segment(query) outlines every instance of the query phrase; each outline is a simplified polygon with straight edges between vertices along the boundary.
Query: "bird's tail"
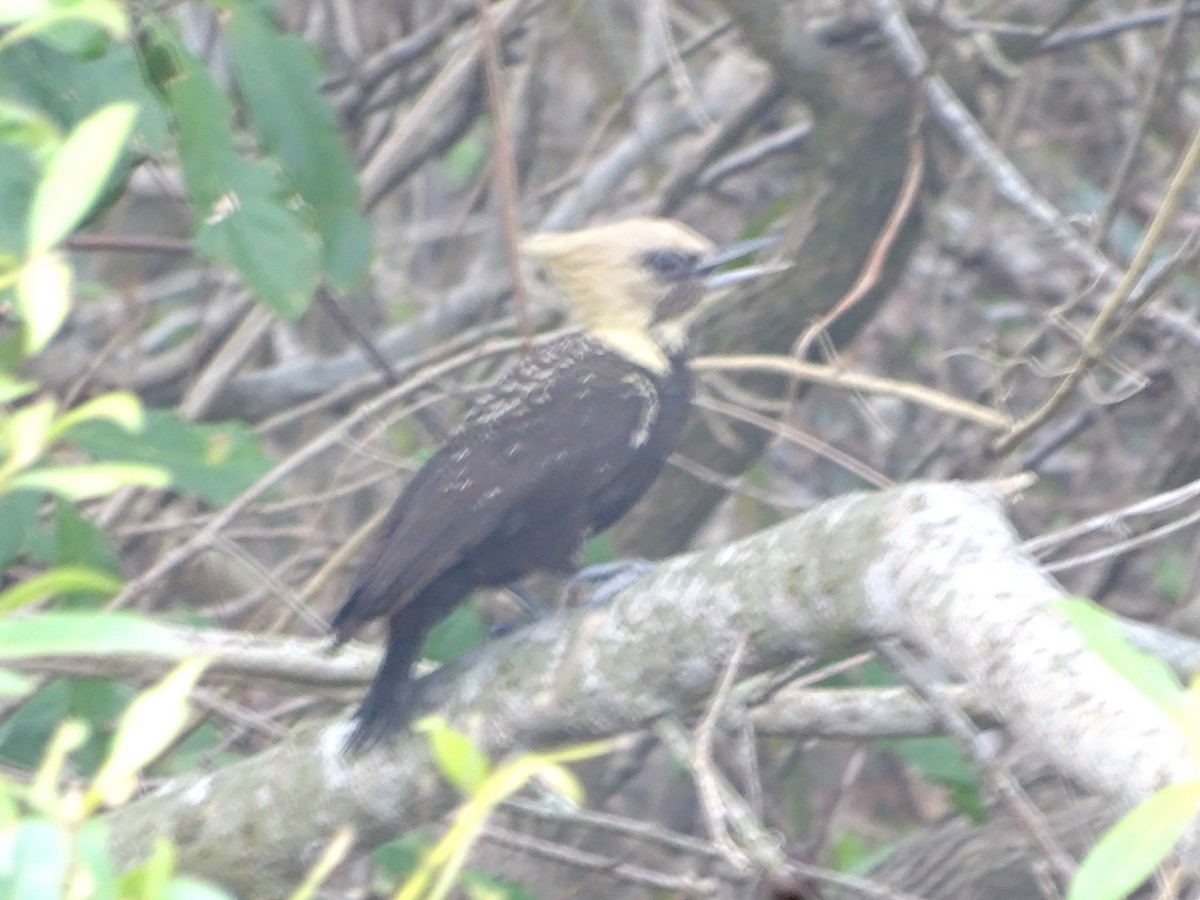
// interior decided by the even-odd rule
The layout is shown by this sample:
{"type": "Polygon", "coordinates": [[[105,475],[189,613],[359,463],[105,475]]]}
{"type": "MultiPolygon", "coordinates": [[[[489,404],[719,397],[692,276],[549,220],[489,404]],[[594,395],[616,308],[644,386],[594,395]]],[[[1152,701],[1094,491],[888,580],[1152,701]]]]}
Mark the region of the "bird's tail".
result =
{"type": "Polygon", "coordinates": [[[413,713],[414,687],[412,668],[417,660],[426,630],[400,621],[400,615],[389,618],[385,655],[354,717],[354,726],[344,745],[345,752],[354,755],[368,750],[383,738],[407,724],[413,713]]]}

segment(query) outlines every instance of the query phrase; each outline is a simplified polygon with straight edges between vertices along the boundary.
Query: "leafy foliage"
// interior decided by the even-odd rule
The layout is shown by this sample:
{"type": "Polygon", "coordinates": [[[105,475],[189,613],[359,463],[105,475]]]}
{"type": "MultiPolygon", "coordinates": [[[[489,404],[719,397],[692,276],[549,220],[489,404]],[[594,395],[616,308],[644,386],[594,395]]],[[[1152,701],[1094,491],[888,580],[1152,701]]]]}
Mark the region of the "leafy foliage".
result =
{"type": "Polygon", "coordinates": [[[955,809],[977,821],[982,821],[984,817],[984,805],[980,795],[979,778],[963,750],[952,739],[945,737],[930,737],[899,740],[892,739],[880,741],[881,746],[890,749],[932,783],[941,785],[948,789],[955,809]]]}
{"type": "Polygon", "coordinates": [[[448,725],[438,717],[426,717],[415,726],[428,735],[435,760],[444,775],[469,797],[456,814],[453,823],[442,839],[424,855],[415,871],[395,896],[397,900],[438,900],[447,896],[462,873],[468,853],[478,838],[488,817],[499,804],[522,789],[531,781],[537,781],[573,806],[583,801],[583,788],[564,765],[606,754],[613,749],[612,741],[599,742],[537,753],[524,753],[493,768],[480,748],[476,747],[468,736],[448,725]]]}
{"type": "Polygon", "coordinates": [[[265,18],[261,9],[249,3],[236,4],[227,27],[235,77],[262,147],[282,164],[284,172],[305,204],[321,239],[322,271],[333,285],[343,290],[357,287],[365,278],[370,259],[371,241],[368,223],[360,212],[357,178],[328,103],[318,93],[319,75],[311,49],[300,37],[280,34],[265,18]]]}
{"type": "Polygon", "coordinates": [[[239,423],[197,424],[184,421],[174,411],[152,410],[146,413],[144,428],[135,436],[107,421],[90,421],[73,427],[68,436],[97,460],[134,460],[156,466],[169,473],[174,488],[194,494],[214,506],[228,503],[266,473],[272,463],[251,429],[239,423]]]}
{"type": "Polygon", "coordinates": [[[487,626],[476,603],[467,603],[461,605],[446,619],[440,623],[432,630],[423,647],[423,657],[440,662],[448,662],[460,658],[471,649],[480,645],[487,636],[487,626]]]}
{"type": "MultiPolygon", "coordinates": [[[[73,271],[58,246],[106,201],[131,164],[130,141],[143,103],[154,110],[154,102],[137,69],[131,47],[108,40],[129,34],[122,8],[104,0],[79,0],[71,4],[31,2],[18,26],[0,36],[0,83],[1,158],[16,163],[0,172],[0,196],[12,201],[0,232],[0,292],[12,291],[25,330],[18,356],[39,353],[59,330],[72,304],[73,271]],[[83,72],[96,59],[119,59],[132,80],[95,78],[95,71],[83,72]],[[133,83],[132,99],[102,103],[133,83]]],[[[102,533],[79,515],[69,504],[132,486],[161,487],[171,482],[168,470],[147,460],[146,445],[131,438],[146,424],[140,400],[131,394],[110,392],[63,411],[55,399],[36,396],[37,384],[0,373],[0,502],[8,515],[0,560],[6,568],[24,556],[57,563],[45,571],[8,584],[0,594],[0,661],[79,654],[162,652],[177,640],[170,630],[137,614],[64,609],[14,616],[58,596],[108,596],[120,588],[114,556],[102,533]],[[98,427],[96,462],[58,461],[65,447],[90,427],[98,427]],[[43,526],[40,511],[47,495],[55,495],[53,522],[43,526]]],[[[108,854],[104,823],[95,816],[105,806],[127,801],[142,771],[182,734],[190,716],[186,698],[203,670],[204,662],[192,659],[121,711],[127,690],[99,680],[84,705],[86,714],[120,714],[111,740],[92,740],[99,730],[72,716],[72,695],[90,682],[60,682],[40,691],[0,729],[2,752],[38,767],[31,785],[0,779],[0,895],[13,898],[98,897],[190,898],[220,900],[224,893],[176,875],[172,846],[164,842],[148,862],[128,873],[117,872],[108,854]],[[72,762],[95,773],[84,790],[68,777],[72,762]]],[[[186,465],[200,459],[218,474],[230,456],[257,473],[259,461],[244,434],[188,432],[170,416],[157,419],[155,451],[170,458],[185,479],[219,494],[186,465]],[[182,434],[204,449],[189,457],[175,445],[182,434]]],[[[9,698],[34,692],[36,682],[0,669],[0,688],[9,698]]]]}
{"type": "Polygon", "coordinates": [[[119,161],[106,169],[104,183],[89,195],[103,207],[113,200],[135,159],[134,148],[141,153],[161,152],[166,146],[167,116],[141,73],[133,47],[126,40],[114,40],[105,33],[93,28],[83,50],[38,39],[12,43],[13,31],[7,35],[11,45],[0,51],[0,120],[6,140],[0,143],[0,195],[7,215],[0,217],[0,254],[19,255],[26,250],[27,219],[38,187],[39,175],[60,150],[66,138],[81,122],[105,108],[133,108],[138,112],[128,146],[115,148],[120,151],[119,161]]]}
{"type": "Polygon", "coordinates": [[[1171,670],[1162,660],[1138,650],[1126,638],[1116,617],[1090,601],[1073,598],[1065,601],[1059,607],[1084,639],[1090,649],[1101,657],[1144,695],[1146,699],[1173,715],[1179,713],[1184,697],[1183,688],[1171,670]]]}
{"type": "Polygon", "coordinates": [[[238,151],[231,127],[234,109],[201,62],[165,24],[151,25],[146,42],[147,65],[175,120],[183,175],[194,217],[196,247],[212,259],[237,269],[252,289],[279,314],[294,319],[306,309],[319,275],[318,241],[289,204],[289,194],[281,179],[265,163],[244,158],[238,151]]]}
{"type": "Polygon", "coordinates": [[[135,786],[140,769],[177,736],[188,715],[187,697],[204,663],[190,660],[137,699],[121,717],[109,750],[86,790],[70,784],[67,776],[69,758],[83,747],[89,736],[89,728],[77,719],[67,719],[57,727],[32,783],[26,788],[0,781],[0,893],[7,897],[25,897],[46,900],[61,896],[170,898],[187,896],[215,900],[228,897],[224,892],[177,875],[171,844],[161,841],[150,859],[124,875],[115,869],[106,850],[106,825],[94,815],[104,803],[125,799],[135,786]]]}
{"type": "MultiPolygon", "coordinates": [[[[112,651],[135,652],[161,640],[144,619],[101,615],[98,606],[118,588],[122,571],[116,547],[135,547],[138,563],[150,556],[151,530],[163,527],[167,547],[208,508],[227,503],[257,481],[271,465],[257,434],[237,424],[197,425],[167,410],[142,410],[136,399],[115,393],[79,402],[104,379],[86,379],[82,389],[63,390],[57,399],[19,367],[29,356],[61,339],[74,339],[71,311],[86,311],[87,293],[99,291],[85,279],[99,277],[88,265],[74,269],[75,251],[91,237],[109,238],[124,231],[107,227],[117,218],[125,225],[124,210],[110,214],[137,168],[156,177],[181,172],[188,213],[185,233],[168,252],[193,251],[201,258],[189,275],[227,268],[249,292],[284,318],[300,317],[323,282],[344,291],[363,283],[372,250],[366,220],[360,213],[353,157],[338,137],[339,119],[359,131],[358,158],[377,162],[387,154],[376,154],[397,136],[426,158],[410,188],[395,191],[412,220],[414,282],[439,299],[463,283],[444,273],[474,268],[457,263],[480,244],[478,219],[492,201],[485,183],[493,168],[494,124],[480,101],[482,79],[464,79],[468,89],[454,96],[454,67],[470,54],[465,38],[475,26],[424,20],[415,9],[405,27],[435,24],[435,43],[411,65],[394,68],[373,88],[358,90],[395,61],[390,49],[375,58],[355,58],[325,85],[338,104],[337,113],[322,95],[319,57],[304,39],[283,33],[271,18],[276,8],[259,0],[220,0],[190,5],[189,12],[214,13],[205,34],[198,36],[174,6],[125,5],[115,0],[24,0],[0,6],[0,305],[17,313],[23,327],[0,334],[0,404],[0,522],[1,615],[13,614],[0,622],[0,657],[18,660],[29,654],[112,651]],[[154,508],[145,522],[127,515],[109,538],[94,511],[117,489],[137,499],[134,516],[154,508]],[[389,135],[381,121],[393,117],[407,127],[389,135]],[[138,487],[170,489],[147,497],[126,489],[138,487]],[[435,106],[425,123],[409,113],[435,106]],[[104,223],[102,235],[79,234],[104,223]]],[[[753,234],[770,227],[796,203],[774,188],[796,180],[796,161],[779,154],[781,132],[762,134],[793,115],[768,104],[753,115],[755,136],[776,141],[758,144],[757,154],[730,154],[739,137],[712,114],[722,139],[702,154],[679,152],[678,141],[696,144],[694,132],[657,131],[676,115],[708,130],[709,80],[722,83],[724,95],[754,94],[724,85],[728,72],[702,71],[705,40],[680,45],[681,55],[664,66],[674,90],[660,93],[650,80],[621,98],[623,64],[595,79],[543,61],[596,42],[597,28],[579,28],[595,11],[571,4],[570,15],[552,28],[529,29],[532,34],[556,34],[556,40],[539,42],[528,79],[512,97],[518,117],[550,125],[516,137],[519,177],[533,202],[586,214],[607,214],[613,207],[581,200],[572,182],[586,182],[594,194],[596,174],[611,178],[611,202],[625,202],[631,192],[613,174],[627,166],[622,178],[648,193],[644,207],[683,208],[683,217],[712,216],[714,224],[734,209],[753,234]],[[626,120],[630,140],[653,125],[654,145],[640,149],[643,142],[621,139],[626,120]],[[681,192],[681,160],[701,190],[681,192]],[[764,161],[769,178],[761,179],[744,167],[752,157],[764,161]],[[578,128],[582,122],[604,122],[600,129],[578,128]],[[641,97],[654,95],[654,107],[641,107],[641,97]],[[628,162],[640,152],[648,159],[643,165],[628,162]],[[685,100],[672,110],[670,92],[685,100]],[[599,85],[588,98],[587,81],[599,85]],[[548,80],[538,68],[554,71],[548,80]]],[[[1101,284],[1094,272],[1078,271],[1041,247],[984,247],[1001,229],[1020,234],[1005,210],[995,210],[996,227],[978,220],[964,230],[922,196],[916,212],[946,229],[939,237],[935,290],[918,291],[917,315],[894,317],[918,323],[882,352],[846,360],[884,365],[890,353],[913,364],[922,380],[957,389],[1004,410],[1032,409],[1049,373],[1074,366],[1087,303],[1055,307],[1065,318],[1027,343],[1030,322],[1041,327],[1046,298],[1058,299],[1062,287],[1025,266],[1012,278],[1011,259],[1033,258],[1046,270],[1082,283],[1101,284]],[[959,343],[976,312],[985,320],[985,354],[968,338],[966,354],[959,343]],[[1033,301],[1022,309],[1021,290],[1028,290],[1033,301]]],[[[27,702],[0,725],[0,756],[38,770],[43,757],[59,769],[56,789],[72,802],[101,797],[117,801],[130,788],[131,771],[155,749],[156,736],[134,727],[138,739],[116,734],[113,727],[134,696],[134,689],[116,680],[70,678],[42,684],[36,679],[0,669],[0,692],[7,698],[28,696],[27,702]],[[87,781],[103,771],[103,791],[92,782],[72,794],[71,782],[87,781]],[[81,720],[86,737],[58,726],[65,719],[81,720]],[[122,774],[111,775],[110,752],[124,758],[122,774]]],[[[107,858],[103,830],[93,821],[63,820],[48,801],[55,779],[47,775],[39,781],[40,806],[0,791],[0,831],[18,864],[4,874],[0,893],[46,897],[63,888],[63,861],[78,862],[111,897],[212,897],[214,892],[179,875],[174,849],[165,841],[134,872],[118,873],[107,858]]],[[[1083,217],[1124,205],[1105,235],[1096,234],[1096,252],[1126,259],[1136,253],[1146,231],[1143,210],[1116,198],[1134,194],[1143,208],[1173,138],[1155,132],[1172,128],[1172,98],[1161,96],[1166,129],[1151,124],[1137,147],[1139,189],[1131,191],[1061,169],[1065,149],[1075,137],[1022,133],[1025,111],[1045,102],[1062,121],[1063,95],[1072,93],[1067,118],[1091,144],[1087,156],[1106,167],[1106,156],[1125,140],[1086,134],[1086,110],[1095,99],[1068,88],[1033,93],[1012,106],[1011,145],[1022,148],[1021,168],[1048,148],[1057,158],[1054,173],[1080,177],[1057,178],[1038,171],[1038,184],[1061,186],[1060,205],[1083,217]]],[[[831,443],[873,460],[882,472],[983,471],[984,460],[1011,461],[985,453],[949,461],[949,446],[982,452],[986,438],[959,425],[952,438],[914,452],[902,442],[951,435],[939,414],[888,407],[869,392],[848,405],[846,393],[833,389],[794,415],[822,431],[844,429],[831,443]]],[[[463,867],[461,858],[489,807],[480,797],[503,795],[497,780],[504,773],[507,787],[519,782],[507,761],[493,764],[467,736],[440,723],[427,723],[433,753],[444,776],[466,797],[453,844],[414,846],[403,866],[405,875],[420,871],[430,892],[444,892],[455,880],[469,896],[523,896],[518,889],[493,882],[463,867]]],[[[1187,784],[1158,795],[1107,838],[1081,870],[1076,895],[1104,897],[1134,884],[1168,851],[1182,823],[1200,802],[1187,784]]],[[[1113,636],[1115,625],[1067,608],[1090,643],[1150,701],[1169,711],[1194,748],[1198,745],[1197,691],[1184,691],[1161,666],[1133,657],[1113,636]]],[[[769,497],[777,492],[777,462],[805,475],[805,504],[815,495],[835,492],[848,481],[835,464],[816,463],[780,442],[772,462],[742,481],[745,498],[736,505],[742,526],[779,513],[769,497]]],[[[926,778],[951,787],[958,808],[979,813],[978,788],[963,756],[945,739],[889,742],[885,747],[926,778]]],[[[1186,323],[1176,323],[1167,341],[1143,320],[1127,332],[1137,335],[1140,348],[1112,368],[1123,377],[1148,369],[1169,371],[1177,385],[1158,392],[1172,420],[1193,403],[1177,386],[1190,384],[1189,371],[1149,355],[1168,342],[1189,345],[1186,323]]],[[[1144,393],[1126,405],[1124,385],[1113,394],[1104,367],[1104,348],[1080,361],[1094,369],[1096,389],[1069,410],[1106,422],[1111,435],[1135,434],[1134,445],[1153,432],[1144,427],[1124,428],[1130,417],[1145,416],[1144,393]],[[1120,405],[1102,399],[1120,394],[1120,405]]],[[[425,652],[435,659],[453,659],[483,639],[486,629],[475,607],[464,607],[431,636],[425,652]]],[[[207,723],[187,732],[174,752],[154,763],[162,773],[185,769],[213,753],[234,754],[215,726],[207,723]]],[[[138,338],[198,303],[199,292],[144,302],[137,283],[138,338]]],[[[270,518],[270,512],[260,519],[268,527],[221,534],[218,541],[257,540],[269,529],[305,533],[295,544],[308,550],[326,520],[270,518]]],[[[1072,457],[1055,449],[1044,483],[1054,485],[1065,474],[1082,484],[1079,460],[1085,460],[1091,425],[1081,424],[1066,446],[1072,457]]],[[[1146,483],[1172,483],[1192,468],[1184,454],[1135,454],[1146,483]],[[1155,472],[1150,456],[1172,458],[1155,472]]],[[[1161,591],[1182,602],[1191,594],[1191,546],[1182,541],[1176,552],[1181,563],[1157,567],[1161,591]]],[[[998,71],[1021,60],[1008,39],[985,34],[988,71],[998,71]]],[[[686,28],[673,13],[664,33],[668,45],[681,36],[693,37],[707,15],[688,8],[686,28]]],[[[313,554],[295,553],[293,569],[280,582],[289,590],[311,574],[313,554]]],[[[342,46],[330,39],[321,45],[333,60],[353,42],[370,54],[380,49],[371,35],[355,35],[342,46]]],[[[618,49],[636,15],[606,23],[604,49],[618,49]]],[[[1120,77],[1113,95],[1121,100],[1102,112],[1106,133],[1137,79],[1120,77]]],[[[718,58],[737,65],[744,49],[736,38],[722,31],[718,58]]],[[[510,42],[510,24],[498,22],[505,63],[525,53],[524,42],[510,42]]],[[[416,308],[419,294],[385,291],[388,311],[416,308]]],[[[332,496],[360,472],[342,478],[316,479],[315,496],[332,496]]],[[[867,849],[839,835],[837,860],[862,860],[867,849]]],[[[1147,59],[1141,34],[1126,34],[1122,57],[1147,59]]],[[[614,551],[607,536],[588,545],[589,560],[610,558],[614,551]]],[[[281,328],[269,336],[282,346],[297,333],[306,341],[311,319],[295,331],[281,328]]],[[[544,766],[540,776],[573,794],[570,777],[544,766]]],[[[743,441],[712,419],[718,443],[739,446],[743,441]]],[[[1186,78],[1166,79],[1180,98],[1193,99],[1186,78]]],[[[972,189],[990,178],[973,167],[950,166],[944,171],[972,170],[972,189]]],[[[176,329],[167,345],[203,328],[190,323],[176,329]]],[[[1173,312],[1194,307],[1194,280],[1173,312]]],[[[328,871],[317,867],[301,890],[311,892],[328,871]]],[[[786,784],[808,811],[810,788],[786,784]]],[[[211,346],[200,346],[188,365],[205,366],[211,346]]],[[[181,707],[170,701],[163,717],[181,719],[181,707]]],[[[1097,497],[1088,495],[1076,508],[1094,512],[1097,497]]],[[[788,329],[781,315],[767,327],[781,335],[788,329]]],[[[1069,505],[1055,502],[1055,514],[1071,519],[1069,505]]],[[[342,28],[351,3],[331,18],[342,28]]],[[[853,315],[869,316],[869,304],[857,303],[853,315]]],[[[332,842],[323,861],[335,859],[339,848],[332,842]]],[[[1113,341],[1133,322],[1132,318],[1114,329],[1113,341]]],[[[522,221],[533,222],[532,208],[521,208],[522,221]]],[[[1105,71],[1127,72],[1108,58],[1105,71]]],[[[344,494],[335,505],[332,518],[343,513],[344,494]]],[[[105,301],[135,286],[123,283],[105,301]]],[[[837,280],[822,276],[819,293],[837,280]]],[[[194,669],[176,677],[184,683],[197,674],[194,669]]],[[[1073,16],[1090,5],[1072,3],[1073,16]]],[[[874,173],[864,169],[862,182],[874,180],[874,173]]],[[[1087,48],[1081,48],[1075,64],[1086,58],[1087,48]]],[[[850,159],[848,144],[840,156],[850,159]]],[[[830,246],[831,259],[841,248],[830,246]]]]}
{"type": "MultiPolygon", "coordinates": [[[[1200,811],[1200,781],[1190,781],[1163,787],[1120,820],[1094,846],[1079,867],[1068,894],[1068,900],[1121,900],[1148,878],[1171,851],[1200,811]]],[[[1148,699],[1175,719],[1200,764],[1200,679],[1186,692],[1164,662],[1135,648],[1122,634],[1114,615],[1083,599],[1069,599],[1060,605],[1092,651],[1099,655],[1148,699]]]]}

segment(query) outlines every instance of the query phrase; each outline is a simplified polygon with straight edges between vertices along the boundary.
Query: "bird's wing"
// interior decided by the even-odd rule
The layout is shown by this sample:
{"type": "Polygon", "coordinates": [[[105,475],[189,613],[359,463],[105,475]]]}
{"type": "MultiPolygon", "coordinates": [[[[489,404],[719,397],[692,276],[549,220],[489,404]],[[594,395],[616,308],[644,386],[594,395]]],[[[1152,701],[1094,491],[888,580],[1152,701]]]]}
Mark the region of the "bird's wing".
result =
{"type": "Polygon", "coordinates": [[[521,532],[530,509],[562,515],[574,502],[582,512],[585,499],[611,482],[629,463],[644,443],[657,411],[652,381],[592,344],[562,348],[555,342],[532,355],[478,400],[461,427],[406,485],[381,526],[373,548],[367,554],[347,603],[333,624],[342,634],[371,619],[399,611],[431,582],[490,537],[521,532]]]}

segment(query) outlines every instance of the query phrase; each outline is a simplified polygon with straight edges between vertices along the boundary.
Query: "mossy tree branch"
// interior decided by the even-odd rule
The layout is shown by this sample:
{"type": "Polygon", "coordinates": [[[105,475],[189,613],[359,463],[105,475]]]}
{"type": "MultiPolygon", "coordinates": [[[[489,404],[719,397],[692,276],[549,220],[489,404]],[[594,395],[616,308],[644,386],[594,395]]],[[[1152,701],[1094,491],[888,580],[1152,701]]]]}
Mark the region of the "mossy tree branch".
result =
{"type": "MultiPolygon", "coordinates": [[[[668,560],[606,607],[580,609],[546,619],[488,647],[468,665],[432,680],[425,698],[455,725],[472,733],[494,758],[519,750],[620,735],[703,704],[723,674],[728,654],[744,639],[742,676],[884,636],[897,636],[921,649],[974,690],[1015,735],[1036,743],[1056,766],[1083,784],[1130,804],[1165,783],[1196,775],[1177,728],[1102,661],[1085,650],[1074,630],[1050,607],[1062,593],[1023,552],[990,489],[953,484],[918,484],[874,494],[850,495],[729,546],[668,560]]],[[[309,727],[259,756],[201,778],[181,779],[109,816],[113,848],[121,862],[147,855],[155,836],[166,833],[176,842],[184,869],[223,882],[243,896],[270,897],[284,895],[332,831],[349,821],[367,848],[443,815],[459,800],[432,763],[423,736],[406,734],[354,762],[338,755],[345,725],[309,727]]]]}

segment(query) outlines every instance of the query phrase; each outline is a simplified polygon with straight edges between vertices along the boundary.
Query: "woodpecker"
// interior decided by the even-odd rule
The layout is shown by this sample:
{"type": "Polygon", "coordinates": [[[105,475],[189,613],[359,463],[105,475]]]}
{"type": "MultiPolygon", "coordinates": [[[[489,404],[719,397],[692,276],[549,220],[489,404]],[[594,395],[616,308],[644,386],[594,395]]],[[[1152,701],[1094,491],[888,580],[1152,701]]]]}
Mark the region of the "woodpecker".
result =
{"type": "Polygon", "coordinates": [[[573,574],[583,540],[615,523],[650,487],[675,447],[688,415],[693,386],[687,355],[687,324],[707,291],[771,270],[763,266],[718,273],[720,266],[760,248],[766,241],[744,242],[719,253],[712,242],[686,226],[672,220],[641,218],[564,233],[538,234],[521,245],[566,310],[575,328],[532,351],[475,400],[461,424],[404,487],[367,549],[347,598],[330,625],[339,645],[371,620],[387,617],[386,655],[357,711],[346,749],[356,753],[408,722],[415,710],[412,671],[425,636],[477,587],[511,584],[534,571],[573,574]]]}

